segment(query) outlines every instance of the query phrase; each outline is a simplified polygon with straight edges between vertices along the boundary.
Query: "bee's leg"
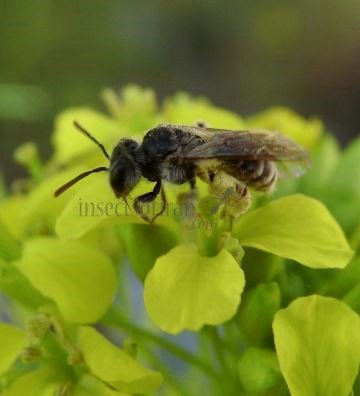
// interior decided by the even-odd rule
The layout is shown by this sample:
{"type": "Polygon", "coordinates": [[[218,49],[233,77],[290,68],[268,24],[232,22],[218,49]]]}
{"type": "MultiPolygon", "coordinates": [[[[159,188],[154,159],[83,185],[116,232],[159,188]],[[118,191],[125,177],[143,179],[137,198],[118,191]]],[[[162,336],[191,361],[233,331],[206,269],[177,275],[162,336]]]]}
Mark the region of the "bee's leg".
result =
{"type": "Polygon", "coordinates": [[[166,199],[165,194],[162,188],[161,181],[157,181],[152,191],[139,196],[135,198],[134,203],[134,209],[136,213],[140,215],[146,222],[151,223],[155,220],[156,217],[163,213],[166,207],[166,199]],[[142,206],[142,204],[146,203],[150,203],[154,201],[158,195],[161,190],[162,206],[162,207],[159,213],[158,213],[152,218],[143,213],[142,206]]]}
{"type": "Polygon", "coordinates": [[[194,207],[195,207],[195,203],[197,198],[198,198],[198,191],[196,185],[196,179],[195,177],[189,180],[190,187],[190,191],[187,194],[187,198],[189,203],[194,207]]]}
{"type": "Polygon", "coordinates": [[[237,197],[234,197],[231,201],[229,201],[224,210],[224,215],[228,218],[229,222],[229,230],[231,231],[233,228],[234,221],[249,210],[252,202],[252,196],[248,187],[244,184],[238,181],[235,186],[235,193],[237,197]]]}
{"type": "Polygon", "coordinates": [[[213,183],[215,179],[216,173],[214,171],[210,170],[209,172],[208,170],[208,177],[209,183],[213,183]]]}
{"type": "Polygon", "coordinates": [[[189,199],[196,199],[197,197],[196,179],[194,176],[193,178],[189,180],[190,190],[188,194],[189,199]]]}
{"type": "Polygon", "coordinates": [[[153,223],[158,216],[162,215],[166,209],[167,205],[167,201],[165,191],[163,187],[161,186],[160,192],[161,200],[161,208],[159,212],[151,219],[151,223],[153,223]]]}

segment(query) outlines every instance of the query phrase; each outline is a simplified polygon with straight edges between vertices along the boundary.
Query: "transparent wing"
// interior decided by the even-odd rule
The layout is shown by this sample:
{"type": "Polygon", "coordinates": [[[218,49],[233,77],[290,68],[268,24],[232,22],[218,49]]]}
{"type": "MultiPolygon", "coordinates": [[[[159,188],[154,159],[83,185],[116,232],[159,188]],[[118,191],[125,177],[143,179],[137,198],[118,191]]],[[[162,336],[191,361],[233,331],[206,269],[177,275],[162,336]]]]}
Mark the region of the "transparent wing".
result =
{"type": "Polygon", "coordinates": [[[283,179],[291,177],[299,177],[305,174],[306,172],[310,167],[311,163],[309,159],[304,159],[306,160],[296,161],[277,161],[276,164],[277,169],[279,178],[283,179]]]}
{"type": "Polygon", "coordinates": [[[198,128],[208,133],[206,142],[182,153],[182,160],[189,161],[207,159],[215,159],[224,160],[228,159],[249,160],[266,160],[276,162],[280,178],[293,177],[298,177],[304,174],[311,164],[308,153],[305,149],[278,133],[263,131],[227,131],[214,129],[198,128]]]}
{"type": "MultiPolygon", "coordinates": [[[[209,159],[215,159],[224,160],[228,159],[249,160],[261,160],[275,161],[278,169],[280,178],[301,176],[310,167],[311,163],[308,152],[296,143],[277,132],[273,132],[265,130],[256,129],[244,131],[237,131],[221,129],[169,124],[165,126],[174,130],[179,129],[183,132],[193,134],[202,138],[204,143],[200,144],[195,147],[191,146],[188,150],[184,146],[180,159],[177,153],[173,159],[184,161],[191,161],[209,159]]],[[[171,155],[167,159],[172,160],[171,155]]]]}
{"type": "Polygon", "coordinates": [[[307,151],[292,141],[277,133],[270,132],[232,131],[222,131],[218,133],[211,133],[215,130],[208,130],[212,135],[207,141],[191,149],[187,152],[183,152],[183,159],[193,160],[208,159],[228,159],[251,160],[295,161],[304,161],[308,160],[308,155],[307,151]]]}

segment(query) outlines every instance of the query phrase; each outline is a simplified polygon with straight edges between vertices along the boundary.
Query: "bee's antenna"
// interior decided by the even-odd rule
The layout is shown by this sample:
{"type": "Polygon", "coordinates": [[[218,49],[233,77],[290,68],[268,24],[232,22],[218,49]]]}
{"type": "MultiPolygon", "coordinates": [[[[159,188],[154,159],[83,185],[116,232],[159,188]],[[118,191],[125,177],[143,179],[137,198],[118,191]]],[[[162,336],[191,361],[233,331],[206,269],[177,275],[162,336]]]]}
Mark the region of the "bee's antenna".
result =
{"type": "Polygon", "coordinates": [[[108,160],[110,160],[110,157],[105,148],[103,144],[102,144],[94,137],[83,127],[75,120],[73,123],[76,128],[78,129],[89,138],[96,144],[98,145],[98,146],[101,150],[108,160]]]}
{"type": "Polygon", "coordinates": [[[77,176],[63,185],[55,191],[54,196],[57,197],[75,184],[82,179],[93,173],[104,171],[106,171],[109,169],[106,167],[99,167],[82,173],[77,176]]]}

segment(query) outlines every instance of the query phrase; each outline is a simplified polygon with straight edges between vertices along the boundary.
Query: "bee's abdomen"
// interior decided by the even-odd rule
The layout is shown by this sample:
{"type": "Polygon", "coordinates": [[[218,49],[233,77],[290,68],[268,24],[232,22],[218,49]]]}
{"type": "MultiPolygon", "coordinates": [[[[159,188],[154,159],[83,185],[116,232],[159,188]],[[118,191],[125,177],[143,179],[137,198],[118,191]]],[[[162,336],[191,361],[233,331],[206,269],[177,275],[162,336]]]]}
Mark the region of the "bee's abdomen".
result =
{"type": "Polygon", "coordinates": [[[245,183],[249,186],[259,191],[267,192],[272,190],[275,186],[277,179],[278,175],[276,165],[271,161],[245,160],[247,161],[231,161],[226,164],[226,172],[230,174],[239,180],[245,183]]]}

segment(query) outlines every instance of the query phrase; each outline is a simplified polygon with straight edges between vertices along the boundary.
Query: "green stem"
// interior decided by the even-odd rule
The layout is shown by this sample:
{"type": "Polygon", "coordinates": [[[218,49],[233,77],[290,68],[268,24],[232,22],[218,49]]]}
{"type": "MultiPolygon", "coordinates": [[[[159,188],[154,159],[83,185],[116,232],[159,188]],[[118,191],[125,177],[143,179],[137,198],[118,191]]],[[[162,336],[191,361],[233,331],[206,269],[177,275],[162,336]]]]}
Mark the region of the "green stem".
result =
{"type": "Polygon", "coordinates": [[[166,383],[175,390],[177,394],[184,396],[192,396],[192,394],[185,386],[183,382],[179,380],[164,362],[157,356],[155,352],[151,350],[152,349],[146,346],[142,347],[145,351],[146,355],[148,355],[148,359],[155,364],[157,369],[166,377],[166,383]]]}
{"type": "Polygon", "coordinates": [[[53,333],[47,333],[42,339],[42,345],[44,353],[43,358],[43,362],[50,367],[55,371],[62,374],[65,378],[71,381],[76,381],[76,376],[73,367],[68,364],[67,358],[68,356],[66,352],[63,348],[59,343],[59,341],[53,333]]]}
{"type": "Polygon", "coordinates": [[[226,359],[224,353],[225,350],[222,344],[223,344],[216,327],[210,326],[203,329],[204,333],[208,336],[210,340],[217,359],[221,368],[223,373],[227,373],[229,371],[227,366],[226,359]]]}
{"type": "Polygon", "coordinates": [[[198,357],[180,347],[174,343],[150,331],[130,322],[119,313],[113,309],[110,309],[103,319],[102,323],[109,326],[118,327],[126,331],[135,339],[146,339],[153,342],[162,348],[186,362],[199,368],[209,376],[218,379],[219,377],[213,367],[198,357]]]}
{"type": "Polygon", "coordinates": [[[355,251],[357,251],[359,249],[360,245],[360,223],[355,229],[349,239],[349,241],[351,248],[355,251]]]}
{"type": "MultiPolygon", "coordinates": [[[[207,339],[209,341],[214,353],[213,354],[216,358],[216,362],[220,366],[222,379],[220,383],[214,384],[216,388],[215,389],[214,394],[220,394],[218,395],[229,394],[238,394],[237,391],[240,386],[238,382],[237,375],[236,371],[232,370],[228,363],[227,359],[228,357],[224,343],[219,334],[218,328],[212,326],[208,326],[203,329],[202,333],[207,339]]],[[[237,367],[235,364],[233,368],[237,367]]]]}

